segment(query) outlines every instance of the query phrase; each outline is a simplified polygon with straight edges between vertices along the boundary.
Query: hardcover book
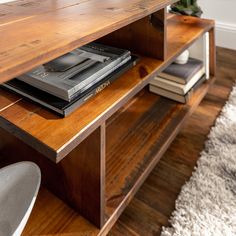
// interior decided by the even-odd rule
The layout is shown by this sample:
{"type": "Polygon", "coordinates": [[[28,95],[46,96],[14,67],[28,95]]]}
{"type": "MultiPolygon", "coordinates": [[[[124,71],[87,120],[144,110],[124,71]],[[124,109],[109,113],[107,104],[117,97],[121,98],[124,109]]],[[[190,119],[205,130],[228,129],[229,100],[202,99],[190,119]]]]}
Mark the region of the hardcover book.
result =
{"type": "Polygon", "coordinates": [[[98,82],[115,70],[130,60],[130,52],[126,50],[116,48],[103,45],[96,43],[91,43],[77,49],[50,62],[36,68],[29,72],[18,77],[18,79],[35,87],[67,101],[71,101],[75,97],[86,90],[91,86],[98,82]]]}
{"type": "Polygon", "coordinates": [[[149,83],[153,85],[164,89],[181,95],[185,95],[194,85],[203,75],[205,71],[203,67],[200,70],[195,73],[193,77],[189,80],[187,84],[182,84],[168,80],[164,78],[158,77],[156,77],[149,83]]]}
{"type": "Polygon", "coordinates": [[[95,84],[87,90],[80,94],[71,101],[69,102],[48,93],[32,86],[18,79],[14,79],[1,85],[5,88],[16,93],[21,95],[31,101],[33,101],[51,110],[64,117],[68,115],[73,111],[84,103],[89,99],[99,93],[108,86],[120,76],[125,72],[135,65],[138,59],[136,56],[132,56],[132,58],[118,69],[117,69],[100,81],[95,84]]]}
{"type": "Polygon", "coordinates": [[[187,94],[183,95],[177,94],[159,87],[155,86],[150,84],[149,87],[150,92],[152,92],[156,94],[160,95],[181,103],[187,103],[192,96],[194,91],[196,91],[196,90],[202,83],[206,81],[206,77],[204,75],[190,90],[187,94]]]}
{"type": "Polygon", "coordinates": [[[185,64],[179,64],[173,63],[167,67],[164,71],[159,74],[160,77],[170,80],[177,83],[183,84],[187,84],[197,72],[203,68],[203,62],[200,60],[192,58],[189,58],[188,62],[185,64]]]}

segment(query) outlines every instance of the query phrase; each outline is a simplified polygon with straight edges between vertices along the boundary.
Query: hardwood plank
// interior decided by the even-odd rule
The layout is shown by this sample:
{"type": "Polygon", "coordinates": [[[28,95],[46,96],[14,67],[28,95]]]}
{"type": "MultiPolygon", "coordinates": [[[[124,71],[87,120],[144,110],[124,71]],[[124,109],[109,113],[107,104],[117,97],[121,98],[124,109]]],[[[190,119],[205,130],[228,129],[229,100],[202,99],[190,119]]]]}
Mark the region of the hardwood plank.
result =
{"type": "MultiPolygon", "coordinates": [[[[137,227],[142,228],[142,231],[143,235],[150,235],[150,232],[152,232],[151,236],[152,235],[156,235],[159,231],[160,233],[160,223],[164,221],[165,222],[166,221],[165,216],[164,218],[162,214],[156,214],[155,210],[154,210],[142,201],[140,201],[136,198],[133,202],[132,206],[129,207],[130,211],[125,214],[122,215],[122,220],[126,222],[130,222],[129,226],[129,230],[132,230],[134,233],[137,227]],[[137,208],[139,208],[141,212],[145,213],[145,219],[142,214],[137,214],[135,215],[136,221],[129,220],[133,218],[133,214],[135,214],[137,208]]],[[[124,235],[126,235],[125,233],[124,231],[124,235]]]]}
{"type": "Polygon", "coordinates": [[[160,71],[167,66],[188,46],[203,34],[214,26],[214,22],[209,20],[200,19],[191,17],[174,16],[168,19],[168,29],[167,59],[165,62],[151,58],[143,57],[137,65],[122,76],[110,86],[78,109],[68,117],[62,119],[50,112],[25,100],[21,101],[0,113],[0,126],[6,129],[40,152],[46,155],[52,160],[57,162],[64,158],[67,154],[100,125],[110,116],[120,108],[137,93],[146,86],[151,79],[160,71]]]}
{"type": "MultiPolygon", "coordinates": [[[[151,218],[147,224],[157,224],[156,227],[169,226],[168,220],[174,208],[176,198],[184,182],[188,180],[191,175],[197,160],[201,151],[204,147],[204,143],[210,130],[226,101],[233,85],[235,84],[236,78],[236,70],[233,62],[236,58],[236,51],[232,51],[227,49],[217,48],[217,64],[216,71],[217,77],[216,81],[211,87],[207,95],[193,114],[185,124],[183,128],[152,172],[136,195],[134,199],[126,209],[108,235],[111,236],[119,236],[124,235],[132,230],[134,235],[153,235],[151,228],[147,231],[147,226],[139,227],[142,223],[141,220],[146,218],[154,211],[155,216],[162,214],[166,217],[163,222],[159,222],[155,217],[151,218]],[[137,200],[144,204],[146,204],[151,208],[150,212],[143,210],[139,204],[136,204],[137,200]],[[137,215],[141,215],[142,219],[137,218],[137,215]],[[119,231],[121,227],[122,235],[119,231]]],[[[160,235],[160,232],[155,232],[156,236],[160,235]]]]}
{"type": "Polygon", "coordinates": [[[126,227],[126,225],[124,225],[120,222],[116,224],[115,224],[113,228],[115,229],[115,231],[114,229],[115,233],[110,233],[111,236],[121,235],[130,236],[138,236],[138,234],[137,234],[131,229],[126,227]]]}
{"type": "Polygon", "coordinates": [[[39,3],[35,0],[31,0],[21,4],[20,6],[18,2],[11,4],[11,9],[18,8],[22,6],[27,9],[25,16],[20,9],[19,18],[16,20],[14,14],[10,14],[9,18],[3,17],[8,20],[0,24],[1,45],[0,52],[0,83],[11,79],[37,66],[49,61],[70,51],[78,47],[95,40],[105,35],[157,11],[174,1],[168,0],[132,0],[128,1],[92,0],[74,2],[66,4],[66,0],[60,1],[59,6],[57,1],[48,1],[39,3]],[[35,13],[39,7],[40,13],[36,14],[35,13]],[[42,10],[43,7],[49,10],[42,10]]]}

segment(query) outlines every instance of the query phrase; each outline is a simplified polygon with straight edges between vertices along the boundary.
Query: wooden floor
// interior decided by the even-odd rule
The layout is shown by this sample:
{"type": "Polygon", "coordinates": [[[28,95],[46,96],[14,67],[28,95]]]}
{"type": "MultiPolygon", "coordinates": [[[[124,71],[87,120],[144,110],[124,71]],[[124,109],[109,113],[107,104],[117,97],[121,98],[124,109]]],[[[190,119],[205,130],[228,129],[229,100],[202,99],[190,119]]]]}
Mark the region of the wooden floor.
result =
{"type": "Polygon", "coordinates": [[[162,159],[155,168],[144,184],[136,195],[134,199],[127,208],[109,234],[109,236],[145,236],[160,235],[161,227],[168,225],[168,220],[174,208],[176,199],[180,191],[181,187],[190,177],[197,160],[200,152],[204,147],[204,143],[212,125],[214,125],[215,120],[227,100],[229,94],[236,79],[236,51],[232,51],[225,49],[217,48],[217,78],[216,82],[212,87],[205,98],[192,116],[187,122],[180,134],[179,134],[162,159]]]}

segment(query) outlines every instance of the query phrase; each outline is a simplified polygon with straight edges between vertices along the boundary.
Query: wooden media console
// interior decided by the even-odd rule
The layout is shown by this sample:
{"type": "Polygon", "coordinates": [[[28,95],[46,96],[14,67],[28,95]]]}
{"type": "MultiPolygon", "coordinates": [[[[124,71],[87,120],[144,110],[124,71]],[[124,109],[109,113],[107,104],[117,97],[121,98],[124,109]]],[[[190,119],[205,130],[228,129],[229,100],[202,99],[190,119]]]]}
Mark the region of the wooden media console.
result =
{"type": "Polygon", "coordinates": [[[42,172],[43,183],[34,209],[23,235],[106,235],[178,133],[184,123],[201,101],[214,80],[215,70],[215,52],[214,21],[184,16],[170,15],[166,13],[166,6],[175,1],[157,0],[132,0],[128,1],[90,0],[67,0],[49,1],[24,0],[1,5],[0,11],[6,12],[0,19],[0,83],[9,80],[39,65],[49,61],[78,47],[95,40],[130,50],[142,57],[137,65],[124,74],[113,83],[66,118],[61,118],[47,110],[18,96],[0,89],[0,160],[1,166],[18,161],[29,160],[38,164],[42,172]],[[174,59],[206,32],[210,32],[210,70],[211,78],[199,87],[187,104],[180,104],[149,92],[147,87],[150,80],[175,60],[174,59]]]}

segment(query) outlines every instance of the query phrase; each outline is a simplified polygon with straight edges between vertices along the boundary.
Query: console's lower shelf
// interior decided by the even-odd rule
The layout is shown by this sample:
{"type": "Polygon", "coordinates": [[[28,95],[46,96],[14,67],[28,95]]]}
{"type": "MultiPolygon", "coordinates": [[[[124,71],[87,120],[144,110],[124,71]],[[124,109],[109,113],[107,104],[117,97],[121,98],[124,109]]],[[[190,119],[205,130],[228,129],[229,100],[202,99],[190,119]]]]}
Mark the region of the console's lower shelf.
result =
{"type": "Polygon", "coordinates": [[[135,194],[139,188],[171,143],[178,133],[185,120],[194,110],[199,104],[207,92],[210,84],[214,81],[214,77],[201,86],[195,93],[188,103],[184,105],[156,95],[151,93],[145,88],[124,107],[117,112],[107,121],[106,132],[106,138],[107,142],[106,149],[106,212],[107,218],[111,221],[116,220],[135,194]]]}
{"type": "Polygon", "coordinates": [[[106,121],[106,136],[107,134],[106,148],[106,224],[100,231],[86,220],[53,195],[43,188],[41,190],[33,213],[23,235],[55,235],[57,234],[69,236],[76,235],[99,235],[106,234],[110,229],[148,175],[173,140],[176,136],[184,121],[194,110],[205,95],[214,79],[214,77],[200,86],[188,104],[184,105],[175,102],[155,95],[148,92],[147,88],[144,89],[127,104],[106,121]]]}

